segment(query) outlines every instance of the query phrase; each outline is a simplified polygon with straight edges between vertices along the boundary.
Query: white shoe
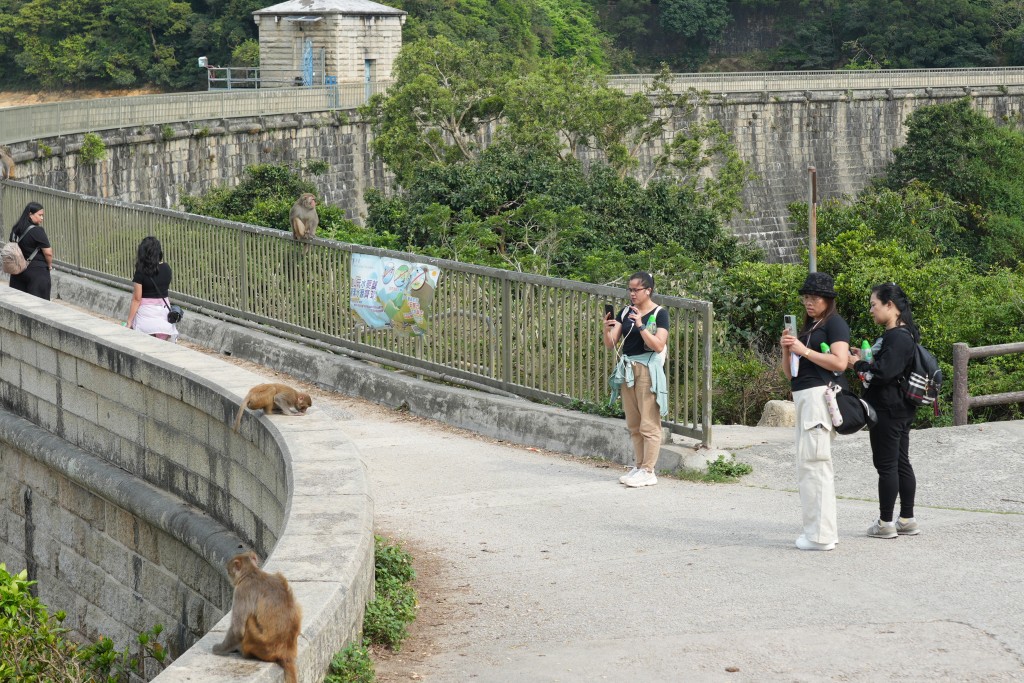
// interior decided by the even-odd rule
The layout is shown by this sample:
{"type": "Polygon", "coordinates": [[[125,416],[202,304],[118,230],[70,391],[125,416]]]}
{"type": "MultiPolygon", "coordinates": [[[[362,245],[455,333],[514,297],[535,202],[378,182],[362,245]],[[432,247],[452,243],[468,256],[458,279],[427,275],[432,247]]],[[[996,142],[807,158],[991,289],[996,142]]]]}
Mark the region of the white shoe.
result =
{"type": "Polygon", "coordinates": [[[836,545],[836,542],[828,543],[820,543],[808,540],[802,533],[795,542],[796,547],[801,550],[818,551],[830,551],[834,549],[836,545]]]}
{"type": "Polygon", "coordinates": [[[638,467],[631,467],[626,473],[619,477],[619,482],[625,484],[627,479],[633,476],[638,471],[638,467]]]}
{"type": "Polygon", "coordinates": [[[650,486],[657,484],[657,477],[653,472],[649,472],[643,469],[639,469],[633,476],[627,479],[624,483],[626,486],[636,488],[650,486]]]}

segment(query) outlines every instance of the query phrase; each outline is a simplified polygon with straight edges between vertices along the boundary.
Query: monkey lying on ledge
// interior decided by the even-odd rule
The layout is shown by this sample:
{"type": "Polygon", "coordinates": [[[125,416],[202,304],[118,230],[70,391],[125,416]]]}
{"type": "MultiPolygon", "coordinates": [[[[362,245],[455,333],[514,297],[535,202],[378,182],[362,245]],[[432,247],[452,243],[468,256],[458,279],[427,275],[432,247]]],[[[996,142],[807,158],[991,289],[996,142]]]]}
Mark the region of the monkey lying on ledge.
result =
{"type": "Polygon", "coordinates": [[[272,575],[260,569],[256,553],[248,552],[236,556],[227,563],[228,576],[234,588],[230,627],[223,641],[213,647],[213,654],[224,655],[239,649],[244,656],[277,663],[282,666],[286,683],[297,683],[296,657],[301,624],[301,608],[297,603],[285,578],[279,573],[272,575]]]}
{"type": "Polygon", "coordinates": [[[247,406],[251,410],[263,410],[265,414],[271,414],[276,406],[282,414],[293,415],[303,414],[312,405],[310,395],[299,392],[285,384],[273,383],[255,385],[247,394],[239,408],[234,424],[234,430],[238,432],[242,416],[247,406]]]}

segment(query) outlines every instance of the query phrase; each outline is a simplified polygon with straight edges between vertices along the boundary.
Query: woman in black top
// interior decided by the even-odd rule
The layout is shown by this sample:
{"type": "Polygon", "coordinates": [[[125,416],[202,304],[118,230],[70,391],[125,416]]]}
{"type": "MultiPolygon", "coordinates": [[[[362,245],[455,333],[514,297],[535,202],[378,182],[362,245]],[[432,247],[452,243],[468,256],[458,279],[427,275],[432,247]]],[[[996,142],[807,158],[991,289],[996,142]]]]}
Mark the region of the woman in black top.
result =
{"type": "Polygon", "coordinates": [[[850,334],[848,325],[836,312],[833,278],[826,273],[812,272],[807,277],[800,291],[806,315],[804,327],[795,337],[786,330],[780,340],[786,376],[790,379],[796,411],[796,461],[798,485],[803,516],[803,533],[796,539],[796,547],[802,550],[832,550],[838,540],[836,504],[831,446],[835,434],[825,400],[825,388],[834,377],[833,373],[843,371],[847,368],[850,334]],[[797,373],[793,373],[791,365],[794,358],[798,359],[797,373]],[[828,343],[828,352],[822,350],[821,343],[828,343]]]}
{"type": "Polygon", "coordinates": [[[916,491],[916,477],[909,459],[909,432],[917,408],[904,399],[901,385],[915,354],[920,335],[913,321],[910,303],[901,288],[893,282],[873,287],[870,298],[870,310],[874,321],[886,329],[872,347],[873,358],[870,364],[853,351],[849,363],[864,379],[867,387],[862,397],[877,411],[878,422],[869,432],[874,465],[879,475],[878,487],[880,510],[879,518],[868,530],[868,535],[877,538],[896,538],[898,534],[917,535],[920,530],[914,516],[914,499],[916,491]],[[900,500],[900,518],[894,522],[893,516],[897,495],[900,500]]]}
{"type": "Polygon", "coordinates": [[[163,254],[160,242],[153,235],[142,239],[137,251],[137,259],[133,281],[133,294],[127,323],[129,327],[164,340],[176,341],[178,334],[177,327],[166,319],[169,309],[169,288],[172,278],[172,272],[169,266],[163,262],[163,254]]]}
{"type": "Polygon", "coordinates": [[[30,202],[25,208],[21,216],[12,229],[9,241],[17,241],[29,266],[22,273],[10,276],[10,287],[47,300],[51,298],[51,278],[53,251],[47,236],[42,226],[45,212],[41,204],[30,202]]]}

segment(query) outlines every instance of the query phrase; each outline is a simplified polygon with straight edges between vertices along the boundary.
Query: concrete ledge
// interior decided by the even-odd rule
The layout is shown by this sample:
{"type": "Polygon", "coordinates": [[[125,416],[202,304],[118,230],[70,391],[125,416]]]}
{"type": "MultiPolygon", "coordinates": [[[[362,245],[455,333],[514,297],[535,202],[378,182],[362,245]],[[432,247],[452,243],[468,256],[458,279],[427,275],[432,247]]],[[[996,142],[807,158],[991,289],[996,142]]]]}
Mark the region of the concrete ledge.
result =
{"type": "MultiPolygon", "coordinates": [[[[372,504],[365,468],[353,443],[332,422],[313,410],[303,418],[246,415],[240,435],[230,431],[230,421],[242,396],[252,385],[269,380],[217,359],[134,332],[70,308],[0,287],[0,398],[6,408],[22,415],[0,421],[1,457],[31,451],[41,465],[19,465],[19,475],[29,488],[42,486],[52,498],[60,489],[45,478],[45,468],[66,472],[83,494],[112,501],[178,538],[222,578],[224,561],[241,544],[272,548],[264,568],[286,575],[304,611],[298,663],[301,680],[322,680],[332,655],[360,632],[363,610],[372,592],[373,567],[372,504]],[[251,510],[271,512],[269,524],[246,525],[251,510]]],[[[162,681],[281,680],[281,668],[275,665],[213,655],[211,649],[227,629],[227,616],[156,679],[162,681]]],[[[81,534],[84,520],[53,530],[51,520],[39,519],[48,543],[68,543],[81,534]]],[[[33,525],[31,519],[8,522],[17,505],[0,509],[0,532],[16,535],[33,525]]],[[[40,552],[24,545],[24,537],[0,538],[0,545],[11,550],[8,566],[16,570],[17,552],[34,557],[40,552]]],[[[40,563],[58,564],[56,577],[73,583],[73,572],[60,572],[58,552],[39,558],[40,563]]],[[[16,502],[21,494],[17,482],[0,482],[0,491],[16,502]]],[[[214,601],[225,613],[230,607],[230,593],[217,586],[214,601]]],[[[174,597],[174,588],[150,597],[156,601],[174,597]]],[[[127,306],[125,293],[107,296],[127,306]]],[[[130,597],[121,604],[123,610],[134,610],[130,597]]],[[[63,277],[55,290],[69,287],[63,277]]]]}

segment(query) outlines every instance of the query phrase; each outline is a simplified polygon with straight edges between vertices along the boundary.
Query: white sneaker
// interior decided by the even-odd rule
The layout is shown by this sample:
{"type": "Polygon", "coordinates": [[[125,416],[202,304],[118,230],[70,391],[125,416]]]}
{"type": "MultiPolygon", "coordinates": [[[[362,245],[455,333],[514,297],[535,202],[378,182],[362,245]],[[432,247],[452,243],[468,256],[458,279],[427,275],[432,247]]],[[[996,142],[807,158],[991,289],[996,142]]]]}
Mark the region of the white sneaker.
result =
{"type": "Polygon", "coordinates": [[[657,477],[653,472],[649,472],[643,469],[639,469],[633,476],[627,479],[624,483],[626,486],[636,488],[650,486],[657,484],[657,477]]]}
{"type": "Polygon", "coordinates": [[[816,551],[830,551],[834,549],[836,545],[836,542],[828,543],[820,543],[808,540],[802,533],[795,542],[796,547],[801,550],[816,551]]]}
{"type": "Polygon", "coordinates": [[[633,476],[638,470],[638,468],[634,466],[629,469],[626,473],[619,477],[619,482],[625,484],[627,479],[633,476]]]}

